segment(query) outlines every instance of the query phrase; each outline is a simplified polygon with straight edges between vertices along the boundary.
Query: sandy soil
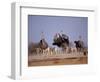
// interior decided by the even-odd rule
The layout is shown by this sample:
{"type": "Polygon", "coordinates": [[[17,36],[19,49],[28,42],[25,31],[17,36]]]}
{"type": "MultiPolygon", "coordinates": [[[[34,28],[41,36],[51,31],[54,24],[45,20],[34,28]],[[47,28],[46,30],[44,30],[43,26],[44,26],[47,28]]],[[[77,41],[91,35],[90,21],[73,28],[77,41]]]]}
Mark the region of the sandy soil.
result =
{"type": "MultiPolygon", "coordinates": [[[[77,64],[87,64],[88,62],[88,57],[86,56],[79,56],[75,57],[71,57],[59,58],[52,58],[38,59],[33,59],[30,61],[29,59],[28,64],[28,66],[42,66],[55,65],[69,65],[74,64],[72,65],[77,64]]],[[[30,58],[32,58],[31,56],[30,58]]]]}
{"type": "Polygon", "coordinates": [[[81,54],[82,55],[78,54],[70,54],[72,55],[68,54],[70,55],[66,54],[68,55],[64,55],[52,56],[37,56],[31,55],[27,58],[29,58],[28,61],[28,66],[42,66],[55,65],[67,65],[72,64],[70,65],[75,64],[87,64],[88,62],[88,58],[86,54],[85,56],[81,54]]]}

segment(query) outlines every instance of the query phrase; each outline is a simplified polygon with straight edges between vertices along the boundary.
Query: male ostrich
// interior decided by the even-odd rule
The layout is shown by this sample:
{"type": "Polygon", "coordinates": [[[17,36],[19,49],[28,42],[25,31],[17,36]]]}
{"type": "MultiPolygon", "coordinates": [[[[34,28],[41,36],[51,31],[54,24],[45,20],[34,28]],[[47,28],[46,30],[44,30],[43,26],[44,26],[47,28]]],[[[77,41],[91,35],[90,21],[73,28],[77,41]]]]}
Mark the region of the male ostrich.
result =
{"type": "Polygon", "coordinates": [[[83,52],[84,48],[84,41],[83,43],[82,38],[83,37],[79,36],[79,40],[78,41],[74,41],[76,48],[78,52],[83,52]]]}
{"type": "Polygon", "coordinates": [[[84,48],[84,46],[83,41],[77,40],[79,41],[74,41],[76,48],[78,52],[82,52],[84,48]]]}
{"type": "Polygon", "coordinates": [[[57,45],[56,46],[63,49],[64,50],[66,50],[69,46],[69,37],[68,36],[64,34],[60,35],[58,32],[54,37],[53,41],[53,45],[57,45]]]}

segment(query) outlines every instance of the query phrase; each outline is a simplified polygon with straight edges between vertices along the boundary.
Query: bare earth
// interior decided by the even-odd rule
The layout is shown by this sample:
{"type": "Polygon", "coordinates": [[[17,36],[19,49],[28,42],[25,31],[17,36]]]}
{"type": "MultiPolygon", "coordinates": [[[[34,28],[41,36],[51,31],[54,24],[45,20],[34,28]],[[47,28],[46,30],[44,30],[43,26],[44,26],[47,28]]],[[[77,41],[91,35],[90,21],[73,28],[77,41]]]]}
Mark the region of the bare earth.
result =
{"type": "Polygon", "coordinates": [[[72,65],[77,64],[88,64],[88,58],[86,54],[85,56],[82,54],[66,54],[68,55],[64,54],[63,55],[61,54],[57,55],[40,55],[42,56],[34,55],[29,55],[28,58],[28,66],[42,66],[55,65],[71,65],[74,64],[72,65]]]}

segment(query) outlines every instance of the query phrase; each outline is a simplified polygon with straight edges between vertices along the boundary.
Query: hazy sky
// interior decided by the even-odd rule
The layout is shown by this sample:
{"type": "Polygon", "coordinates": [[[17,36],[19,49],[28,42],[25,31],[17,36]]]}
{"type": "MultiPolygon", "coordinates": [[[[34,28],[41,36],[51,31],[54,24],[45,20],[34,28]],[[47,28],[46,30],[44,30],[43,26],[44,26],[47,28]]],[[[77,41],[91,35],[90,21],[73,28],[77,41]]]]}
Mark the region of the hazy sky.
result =
{"type": "Polygon", "coordinates": [[[88,33],[87,34],[88,30],[88,18],[86,17],[77,17],[61,16],[42,16],[36,15],[38,16],[34,15],[29,15],[28,18],[28,40],[29,44],[31,42],[39,42],[41,38],[41,34],[43,31],[45,38],[45,39],[50,46],[51,46],[53,42],[53,38],[56,33],[61,33],[62,30],[63,32],[64,33],[69,36],[70,41],[72,42],[79,39],[79,36],[82,36],[82,40],[83,40],[86,46],[87,46],[87,39],[88,35],[87,37],[88,33]]]}

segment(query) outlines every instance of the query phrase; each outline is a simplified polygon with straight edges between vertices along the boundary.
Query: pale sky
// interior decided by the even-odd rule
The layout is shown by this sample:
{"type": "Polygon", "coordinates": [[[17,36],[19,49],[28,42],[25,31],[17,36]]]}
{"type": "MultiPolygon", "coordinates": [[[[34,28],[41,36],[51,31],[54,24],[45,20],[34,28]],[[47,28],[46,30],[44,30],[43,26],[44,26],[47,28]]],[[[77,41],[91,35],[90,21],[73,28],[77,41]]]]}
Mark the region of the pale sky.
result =
{"type": "Polygon", "coordinates": [[[69,36],[70,41],[72,42],[79,39],[79,36],[81,36],[83,41],[84,41],[86,47],[87,46],[88,36],[87,37],[88,33],[88,18],[86,17],[77,17],[61,16],[49,16],[29,15],[28,18],[28,43],[33,42],[39,42],[41,38],[41,34],[43,31],[46,40],[49,45],[52,46],[53,40],[54,35],[57,33],[61,33],[62,30],[64,34],[65,33],[68,37],[69,36]]]}

